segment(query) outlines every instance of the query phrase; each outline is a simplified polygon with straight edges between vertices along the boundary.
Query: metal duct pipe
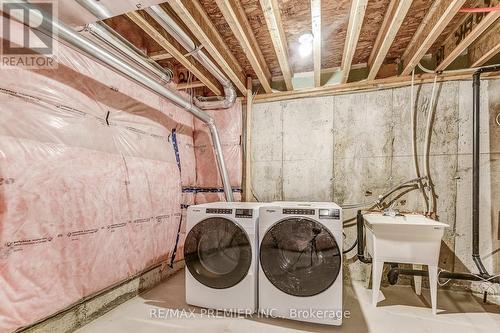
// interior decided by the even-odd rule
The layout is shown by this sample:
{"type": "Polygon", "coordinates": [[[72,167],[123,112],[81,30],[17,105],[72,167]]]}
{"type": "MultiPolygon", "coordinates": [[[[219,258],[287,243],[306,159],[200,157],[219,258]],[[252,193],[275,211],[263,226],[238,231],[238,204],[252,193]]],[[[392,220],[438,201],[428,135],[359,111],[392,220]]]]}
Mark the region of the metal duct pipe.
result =
{"type": "Polygon", "coordinates": [[[216,100],[207,99],[202,97],[195,97],[194,100],[195,105],[203,109],[211,109],[228,108],[232,106],[236,100],[237,94],[232,83],[219,69],[205,53],[200,50],[188,34],[178,25],[174,19],[159,6],[152,6],[145,11],[172,36],[196,59],[220,82],[224,90],[225,97],[217,97],[216,100]]]}
{"type": "Polygon", "coordinates": [[[74,0],[78,3],[85,8],[92,14],[97,18],[100,20],[103,20],[109,18],[113,16],[111,12],[97,0],[74,0]]]}
{"type": "Polygon", "coordinates": [[[148,71],[152,73],[161,80],[165,81],[167,83],[171,81],[173,74],[172,72],[166,70],[150,58],[139,49],[132,44],[103,22],[98,22],[94,23],[86,24],[85,28],[90,34],[111,47],[118,52],[134,61],[136,63],[148,71]]]}
{"type": "Polygon", "coordinates": [[[82,36],[69,27],[62,23],[55,20],[34,4],[29,3],[25,0],[21,0],[19,4],[24,10],[30,12],[30,22],[24,22],[24,16],[22,11],[11,11],[10,16],[25,24],[29,24],[34,29],[50,34],[51,27],[59,39],[107,65],[121,74],[163,97],[168,99],[180,107],[186,110],[202,121],[207,124],[210,129],[219,170],[223,184],[225,195],[227,201],[234,201],[228,173],[223,156],[221,143],[217,129],[213,118],[202,110],[192,104],[174,91],[167,88],[140,71],[134,68],[124,61],[96,44],[92,41],[82,36]]]}

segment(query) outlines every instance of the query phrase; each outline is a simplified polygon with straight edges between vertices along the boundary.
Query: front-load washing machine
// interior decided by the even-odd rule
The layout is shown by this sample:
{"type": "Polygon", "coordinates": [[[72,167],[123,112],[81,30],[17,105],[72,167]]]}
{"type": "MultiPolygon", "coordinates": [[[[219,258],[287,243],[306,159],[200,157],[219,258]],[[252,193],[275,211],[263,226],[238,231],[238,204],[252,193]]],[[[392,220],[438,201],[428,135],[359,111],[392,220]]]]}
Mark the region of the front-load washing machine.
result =
{"type": "Polygon", "coordinates": [[[269,316],[275,316],[298,320],[339,326],[342,322],[342,290],[343,286],[342,265],[342,249],[343,233],[341,208],[333,203],[311,203],[275,202],[260,208],[259,227],[259,312],[269,316]]]}
{"type": "Polygon", "coordinates": [[[186,302],[192,305],[225,311],[249,314],[257,311],[257,284],[258,270],[257,253],[258,233],[259,203],[221,202],[210,203],[190,206],[187,212],[186,236],[184,248],[184,255],[186,268],[186,302]]]}

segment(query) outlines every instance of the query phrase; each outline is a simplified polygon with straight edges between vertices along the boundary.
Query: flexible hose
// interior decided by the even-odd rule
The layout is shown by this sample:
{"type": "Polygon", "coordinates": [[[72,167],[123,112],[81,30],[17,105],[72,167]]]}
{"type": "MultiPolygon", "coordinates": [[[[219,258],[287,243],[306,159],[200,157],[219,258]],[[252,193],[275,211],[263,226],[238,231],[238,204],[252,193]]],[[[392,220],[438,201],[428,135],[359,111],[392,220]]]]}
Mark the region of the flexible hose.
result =
{"type": "Polygon", "coordinates": [[[434,191],[432,181],[430,175],[430,164],[429,157],[431,140],[432,132],[432,126],[434,114],[434,104],[435,96],[437,81],[437,73],[434,78],[433,86],[431,96],[427,118],[425,139],[424,158],[424,169],[430,193],[429,198],[429,207],[427,211],[428,214],[434,211],[434,191]]]}
{"type": "Polygon", "coordinates": [[[411,110],[411,124],[412,138],[413,158],[414,164],[415,174],[418,179],[418,185],[421,190],[422,195],[425,205],[425,210],[428,211],[429,209],[429,202],[422,182],[420,170],[418,160],[417,133],[417,109],[414,96],[414,88],[415,68],[412,72],[411,91],[411,98],[410,104],[411,110]]]}

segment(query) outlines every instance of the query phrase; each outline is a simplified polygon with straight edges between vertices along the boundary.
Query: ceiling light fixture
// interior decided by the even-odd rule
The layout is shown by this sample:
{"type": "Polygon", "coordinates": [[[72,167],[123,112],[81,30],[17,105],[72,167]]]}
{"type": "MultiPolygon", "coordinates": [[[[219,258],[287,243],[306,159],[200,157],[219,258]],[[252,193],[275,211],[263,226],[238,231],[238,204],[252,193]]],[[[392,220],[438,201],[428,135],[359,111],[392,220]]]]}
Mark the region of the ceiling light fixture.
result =
{"type": "Polygon", "coordinates": [[[311,55],[313,47],[313,38],[312,34],[308,33],[304,34],[299,37],[299,52],[300,56],[304,58],[310,55],[311,55]]]}

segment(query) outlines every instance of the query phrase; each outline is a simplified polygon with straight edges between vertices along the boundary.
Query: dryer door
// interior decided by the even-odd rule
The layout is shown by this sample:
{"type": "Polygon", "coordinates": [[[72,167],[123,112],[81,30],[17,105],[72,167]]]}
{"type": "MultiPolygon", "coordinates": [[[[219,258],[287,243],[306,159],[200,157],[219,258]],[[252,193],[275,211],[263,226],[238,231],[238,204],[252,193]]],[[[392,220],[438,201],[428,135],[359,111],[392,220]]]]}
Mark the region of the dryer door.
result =
{"type": "Polygon", "coordinates": [[[338,277],[342,263],[340,249],[332,233],[321,224],[311,219],[294,217],[282,220],[278,222],[267,231],[262,240],[260,248],[260,260],[261,266],[267,278],[275,287],[289,295],[305,297],[317,295],[330,287],[338,277]]]}
{"type": "Polygon", "coordinates": [[[210,217],[196,224],[189,232],[185,241],[184,252],[185,262],[188,269],[195,279],[204,285],[211,288],[220,289],[229,288],[239,283],[247,274],[251,265],[252,255],[251,243],[247,234],[242,228],[232,221],[228,219],[220,217],[210,217]]]}

